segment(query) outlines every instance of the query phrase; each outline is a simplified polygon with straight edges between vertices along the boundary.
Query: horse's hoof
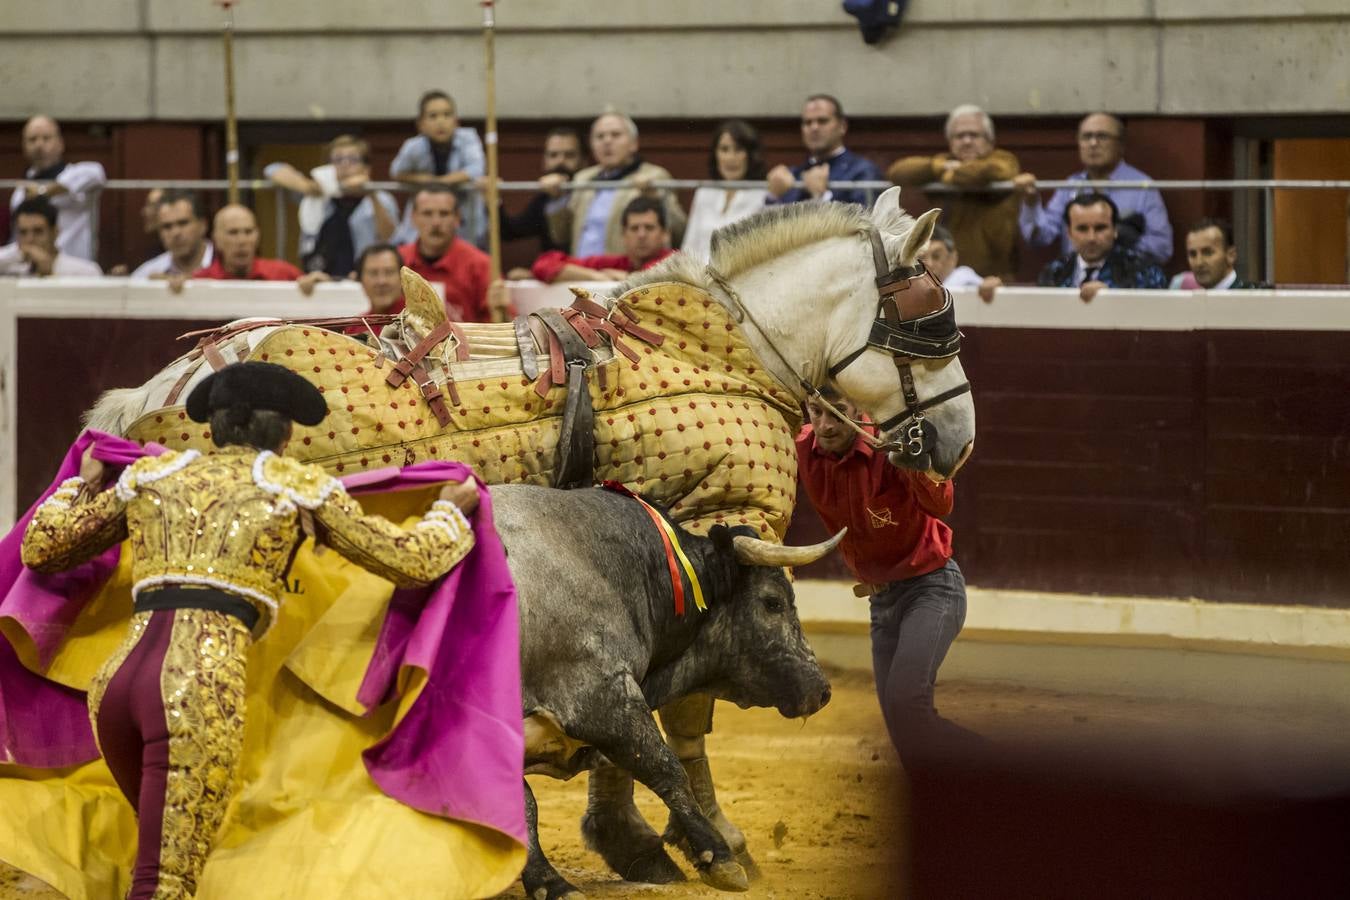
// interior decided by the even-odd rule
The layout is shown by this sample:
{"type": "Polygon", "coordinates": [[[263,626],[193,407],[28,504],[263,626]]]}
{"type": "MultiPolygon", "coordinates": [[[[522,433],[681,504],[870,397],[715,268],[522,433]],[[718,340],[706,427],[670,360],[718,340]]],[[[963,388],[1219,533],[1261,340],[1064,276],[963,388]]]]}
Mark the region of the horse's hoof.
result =
{"type": "Polygon", "coordinates": [[[619,873],[626,881],[653,884],[666,884],[686,881],[687,877],[684,872],[662,848],[656,852],[644,854],[635,858],[619,873]]]}
{"type": "Polygon", "coordinates": [[[743,892],[749,890],[749,880],[745,871],[740,864],[734,861],[727,861],[719,863],[713,863],[698,870],[703,882],[719,890],[743,892]]]}
{"type": "Polygon", "coordinates": [[[752,883],[762,879],[762,873],[759,867],[747,850],[742,850],[735,854],[737,861],[745,871],[747,876],[752,883]]]}

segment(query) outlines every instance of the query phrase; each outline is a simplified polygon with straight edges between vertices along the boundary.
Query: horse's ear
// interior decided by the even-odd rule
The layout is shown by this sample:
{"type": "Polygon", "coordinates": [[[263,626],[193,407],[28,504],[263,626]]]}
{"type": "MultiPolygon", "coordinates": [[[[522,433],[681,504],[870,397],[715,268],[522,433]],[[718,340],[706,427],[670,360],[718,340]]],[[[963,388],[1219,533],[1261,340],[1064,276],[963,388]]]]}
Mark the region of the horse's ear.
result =
{"type": "Polygon", "coordinates": [[[912,265],[918,256],[928,245],[941,213],[941,209],[935,208],[920,215],[905,236],[899,260],[900,265],[907,266],[912,265]]]}
{"type": "Polygon", "coordinates": [[[874,222],[881,222],[886,220],[882,215],[897,211],[904,212],[900,205],[901,193],[901,186],[893,186],[882,193],[873,204],[872,217],[874,222]]]}
{"type": "Polygon", "coordinates": [[[429,283],[421,276],[404,265],[400,274],[408,321],[414,331],[424,336],[447,319],[444,304],[429,283]]]}

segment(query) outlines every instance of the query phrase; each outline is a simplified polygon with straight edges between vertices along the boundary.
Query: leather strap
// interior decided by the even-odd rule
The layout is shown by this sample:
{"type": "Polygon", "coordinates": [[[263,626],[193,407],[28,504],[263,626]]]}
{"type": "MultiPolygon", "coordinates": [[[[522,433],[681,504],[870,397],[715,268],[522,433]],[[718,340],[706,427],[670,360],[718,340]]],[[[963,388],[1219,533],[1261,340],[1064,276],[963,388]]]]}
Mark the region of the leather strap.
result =
{"type": "Polygon", "coordinates": [[[405,355],[396,362],[385,382],[391,387],[397,387],[412,374],[421,361],[434,347],[454,333],[456,327],[447,320],[436,327],[405,355]]]}
{"type": "Polygon", "coordinates": [[[530,329],[528,316],[518,316],[513,321],[513,328],[518,349],[520,354],[523,375],[532,381],[538,377],[539,373],[536,348],[533,336],[530,329]]]}
{"type": "MultiPolygon", "coordinates": [[[[431,379],[423,365],[419,363],[412,367],[411,373],[429,407],[441,427],[447,426],[451,420],[450,414],[445,404],[442,389],[435,381],[431,379]]],[[[446,388],[450,391],[452,401],[458,406],[460,400],[453,381],[447,380],[446,388]]]]}

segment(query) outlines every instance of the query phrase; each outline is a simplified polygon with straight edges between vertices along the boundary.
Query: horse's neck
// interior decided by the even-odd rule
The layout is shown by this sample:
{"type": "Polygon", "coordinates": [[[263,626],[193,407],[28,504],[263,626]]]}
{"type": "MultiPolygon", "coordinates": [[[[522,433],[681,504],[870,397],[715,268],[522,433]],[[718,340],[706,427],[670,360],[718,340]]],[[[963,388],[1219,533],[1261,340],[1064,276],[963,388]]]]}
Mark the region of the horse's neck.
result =
{"type": "Polygon", "coordinates": [[[817,386],[825,380],[829,363],[848,352],[847,342],[863,339],[853,333],[861,328],[865,338],[865,323],[870,321],[870,310],[854,309],[860,281],[866,274],[858,268],[862,260],[855,238],[835,238],[761,265],[728,280],[727,285],[737,296],[731,299],[721,287],[713,295],[739,319],[745,337],[758,358],[795,395],[803,399],[802,378],[817,386]],[[747,315],[741,316],[737,299],[747,315]]]}

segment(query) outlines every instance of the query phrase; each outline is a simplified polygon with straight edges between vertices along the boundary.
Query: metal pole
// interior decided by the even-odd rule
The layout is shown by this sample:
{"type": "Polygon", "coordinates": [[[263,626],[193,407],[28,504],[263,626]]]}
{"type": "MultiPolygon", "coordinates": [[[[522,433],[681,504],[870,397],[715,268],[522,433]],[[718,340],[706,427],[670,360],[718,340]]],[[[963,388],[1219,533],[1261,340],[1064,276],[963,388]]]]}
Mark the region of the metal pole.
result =
{"type": "Polygon", "coordinates": [[[235,0],[218,0],[226,11],[226,21],[223,34],[224,73],[226,112],[226,157],[227,177],[229,184],[227,197],[229,204],[236,204],[240,202],[238,182],[239,178],[239,159],[235,102],[232,38],[234,25],[232,8],[235,0]]]}
{"type": "Polygon", "coordinates": [[[1275,275],[1274,201],[1274,189],[1268,187],[1263,190],[1264,268],[1264,279],[1272,284],[1276,284],[1275,275]]]}
{"type": "MultiPolygon", "coordinates": [[[[486,74],[485,82],[486,104],[486,116],[484,137],[487,159],[487,178],[485,201],[488,213],[488,235],[490,266],[490,281],[495,284],[502,276],[499,222],[498,159],[498,140],[495,95],[495,50],[494,41],[495,25],[493,0],[482,0],[486,74]]],[[[490,302],[490,313],[494,321],[505,321],[506,311],[499,302],[490,302]]]]}
{"type": "Polygon", "coordinates": [[[282,259],[286,258],[287,219],[286,196],[282,190],[272,190],[274,201],[274,228],[275,258],[282,259]]]}

